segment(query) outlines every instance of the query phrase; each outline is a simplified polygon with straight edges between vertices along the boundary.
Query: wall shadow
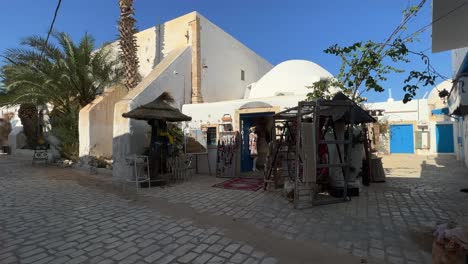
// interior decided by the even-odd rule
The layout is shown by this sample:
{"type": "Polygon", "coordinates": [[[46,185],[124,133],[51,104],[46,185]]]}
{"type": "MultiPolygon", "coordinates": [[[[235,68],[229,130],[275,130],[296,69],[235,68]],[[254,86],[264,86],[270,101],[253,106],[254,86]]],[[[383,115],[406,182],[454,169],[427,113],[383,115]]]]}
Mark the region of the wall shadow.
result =
{"type": "Polygon", "coordinates": [[[154,59],[152,68],[154,69],[164,58],[164,54],[163,51],[165,47],[165,24],[161,24],[156,26],[155,27],[156,43],[156,47],[154,59]]]}

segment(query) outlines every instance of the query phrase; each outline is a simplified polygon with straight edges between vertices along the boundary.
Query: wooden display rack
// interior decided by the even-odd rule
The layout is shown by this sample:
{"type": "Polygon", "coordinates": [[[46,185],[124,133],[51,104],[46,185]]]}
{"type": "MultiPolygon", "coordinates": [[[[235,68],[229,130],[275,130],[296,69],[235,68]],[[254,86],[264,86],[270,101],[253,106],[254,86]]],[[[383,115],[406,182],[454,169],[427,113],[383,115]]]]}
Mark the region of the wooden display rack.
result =
{"type": "MultiPolygon", "coordinates": [[[[294,163],[295,167],[293,180],[294,182],[294,207],[298,208],[305,202],[312,205],[320,205],[348,201],[351,199],[348,193],[348,184],[350,172],[351,152],[354,125],[361,123],[375,122],[375,119],[341,93],[339,93],[333,100],[315,99],[317,100],[299,102],[298,106],[275,114],[274,119],[282,122],[286,125],[295,123],[297,128],[294,143],[296,141],[294,155],[295,159],[294,163]],[[323,168],[341,168],[343,177],[343,186],[340,191],[341,197],[336,198],[326,193],[319,191],[324,187],[317,177],[317,170],[323,168]],[[326,145],[329,147],[336,147],[339,159],[339,163],[320,163],[319,145],[326,145]],[[338,121],[344,121],[346,126],[345,131],[345,139],[338,139],[334,123],[338,121]],[[326,140],[324,136],[328,131],[333,132],[334,140],[326,140]],[[308,125],[309,132],[305,134],[305,130],[308,125]],[[343,155],[341,149],[345,150],[343,155]]],[[[265,179],[266,183],[270,185],[272,172],[277,166],[275,167],[281,146],[285,144],[285,135],[281,135],[274,157],[270,164],[270,171],[266,174],[265,179]]]]}

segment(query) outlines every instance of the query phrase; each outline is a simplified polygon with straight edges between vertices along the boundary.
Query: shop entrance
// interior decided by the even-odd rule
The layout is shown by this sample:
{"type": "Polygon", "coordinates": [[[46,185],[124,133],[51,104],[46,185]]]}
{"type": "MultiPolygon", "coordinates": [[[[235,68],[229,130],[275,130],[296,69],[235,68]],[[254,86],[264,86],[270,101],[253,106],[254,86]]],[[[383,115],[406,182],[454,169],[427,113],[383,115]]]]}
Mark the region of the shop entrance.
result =
{"type": "Polygon", "coordinates": [[[274,136],[271,134],[273,130],[274,123],[273,118],[274,112],[263,112],[259,113],[240,114],[240,126],[242,135],[241,154],[241,172],[250,172],[254,170],[254,164],[249,147],[249,137],[250,129],[254,126],[257,136],[257,151],[258,153],[256,163],[256,169],[259,171],[263,171],[266,159],[268,152],[268,145],[271,141],[274,136]]]}

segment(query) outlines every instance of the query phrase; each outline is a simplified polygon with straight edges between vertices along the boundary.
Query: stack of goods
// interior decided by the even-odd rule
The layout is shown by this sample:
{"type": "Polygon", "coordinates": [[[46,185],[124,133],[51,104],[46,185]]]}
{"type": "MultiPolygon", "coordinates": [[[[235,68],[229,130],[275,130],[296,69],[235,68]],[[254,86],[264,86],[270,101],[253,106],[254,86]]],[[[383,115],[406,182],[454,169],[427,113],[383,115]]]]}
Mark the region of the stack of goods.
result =
{"type": "MultiPolygon", "coordinates": [[[[433,243],[432,252],[433,263],[438,264],[463,264],[467,263],[468,259],[468,226],[458,225],[452,221],[451,223],[447,223],[438,225],[434,234],[436,238],[433,243]]],[[[461,221],[462,223],[466,223],[466,221],[461,221]]]]}

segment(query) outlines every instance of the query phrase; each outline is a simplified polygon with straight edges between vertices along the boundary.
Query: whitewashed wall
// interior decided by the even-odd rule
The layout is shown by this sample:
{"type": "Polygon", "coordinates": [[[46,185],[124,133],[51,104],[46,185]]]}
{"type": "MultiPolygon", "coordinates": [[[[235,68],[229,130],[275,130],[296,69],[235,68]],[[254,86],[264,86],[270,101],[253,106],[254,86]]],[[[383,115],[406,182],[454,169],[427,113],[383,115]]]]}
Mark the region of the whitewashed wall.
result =
{"type": "MultiPolygon", "coordinates": [[[[238,110],[247,104],[255,104],[267,107],[279,107],[280,111],[297,106],[299,101],[305,100],[305,96],[277,96],[273,97],[250,99],[243,99],[201,104],[187,104],[183,106],[182,111],[185,114],[192,117],[192,121],[184,125],[188,128],[200,129],[201,125],[217,124],[221,122],[221,119],[224,114],[229,114],[233,119],[233,130],[240,130],[235,120],[236,116],[236,110],[238,110]]],[[[206,156],[201,156],[198,161],[199,173],[208,173],[206,156]]],[[[209,149],[209,154],[210,164],[213,169],[216,165],[216,148],[209,149]]],[[[212,169],[213,176],[216,170],[212,169]]],[[[249,108],[250,110],[254,110],[254,108],[249,108]]]]}
{"type": "Polygon", "coordinates": [[[89,104],[81,109],[79,113],[79,157],[90,156],[99,156],[108,158],[112,156],[112,141],[113,129],[114,109],[115,103],[119,101],[126,93],[126,88],[122,87],[115,87],[117,88],[107,90],[103,95],[99,96],[89,104]]]}
{"type": "Polygon", "coordinates": [[[113,140],[113,158],[114,162],[113,171],[113,176],[119,178],[126,178],[130,177],[132,172],[130,167],[126,163],[125,159],[134,154],[142,154],[145,147],[148,147],[150,126],[145,121],[123,118],[122,114],[155,100],[163,91],[169,91],[176,101],[175,105],[181,108],[184,103],[184,94],[189,101],[189,94],[191,65],[191,48],[187,47],[172,51],[156,67],[141,83],[115,104],[114,117],[113,140]],[[186,87],[186,91],[183,90],[183,79],[174,76],[174,70],[185,76],[186,87]]]}
{"type": "MultiPolygon", "coordinates": [[[[196,11],[139,32],[135,34],[137,43],[137,54],[139,61],[139,72],[143,80],[153,72],[153,69],[175,50],[181,50],[188,46],[188,40],[187,33],[189,29],[189,22],[196,18],[196,11]]],[[[112,155],[112,142],[114,127],[114,104],[121,99],[123,95],[107,94],[100,98],[84,108],[80,113],[80,156],[93,155],[97,155],[108,156],[112,155]]],[[[167,73],[164,78],[172,78],[173,87],[165,87],[171,93],[178,96],[179,107],[185,102],[190,102],[190,89],[191,85],[190,74],[190,70],[180,71],[180,75],[175,76],[173,72],[167,73]],[[183,98],[184,94],[187,96],[187,100],[183,98]],[[182,92],[185,85],[185,93],[182,92]]],[[[110,47],[113,49],[114,56],[118,56],[119,48],[118,42],[113,42],[110,47]]],[[[155,95],[148,97],[155,99],[155,95]]]]}
{"type": "Polygon", "coordinates": [[[207,66],[207,68],[202,68],[202,93],[204,102],[213,102],[227,100],[240,99],[244,97],[245,90],[248,85],[258,80],[270,70],[273,66],[268,62],[217,26],[199,14],[200,19],[201,29],[201,62],[202,66],[207,66]],[[245,71],[245,80],[241,81],[241,70],[245,71]]]}
{"type": "MultiPolygon", "coordinates": [[[[279,107],[281,111],[291,107],[297,106],[299,101],[305,100],[305,96],[275,96],[277,97],[272,97],[253,99],[246,99],[234,100],[201,104],[188,104],[183,106],[182,111],[183,113],[192,117],[192,121],[187,125],[191,128],[199,129],[202,124],[216,124],[221,122],[221,119],[224,114],[230,114],[234,120],[236,111],[238,110],[244,105],[255,102],[260,103],[266,107],[268,106],[273,107],[279,107]]],[[[239,129],[234,122],[233,130],[239,130],[239,129]]]]}
{"type": "Polygon", "coordinates": [[[457,126],[458,130],[457,132],[457,136],[455,144],[457,144],[458,148],[456,154],[457,160],[459,160],[465,163],[466,161],[466,151],[465,144],[466,140],[465,136],[466,132],[466,128],[465,125],[468,125],[468,123],[465,122],[465,118],[462,116],[460,116],[457,121],[458,122],[455,122],[454,126],[457,126]]]}
{"type": "Polygon", "coordinates": [[[462,133],[464,148],[464,161],[466,166],[468,167],[468,114],[466,117],[465,115],[462,121],[463,123],[463,128],[462,133]]]}
{"type": "MultiPolygon", "coordinates": [[[[188,33],[189,27],[189,22],[194,20],[197,14],[196,12],[192,12],[164,23],[141,31],[135,34],[136,38],[137,50],[137,56],[139,60],[139,73],[144,78],[154,69],[159,62],[173,50],[189,45],[188,33]]],[[[119,48],[118,41],[116,41],[110,44],[115,57],[119,52],[119,48]]]]}
{"type": "Polygon", "coordinates": [[[405,104],[401,101],[380,102],[376,103],[368,103],[364,105],[368,109],[385,109],[384,118],[390,122],[409,121],[429,121],[429,115],[430,113],[427,101],[428,100],[422,99],[420,100],[414,100],[409,102],[405,104]]]}

